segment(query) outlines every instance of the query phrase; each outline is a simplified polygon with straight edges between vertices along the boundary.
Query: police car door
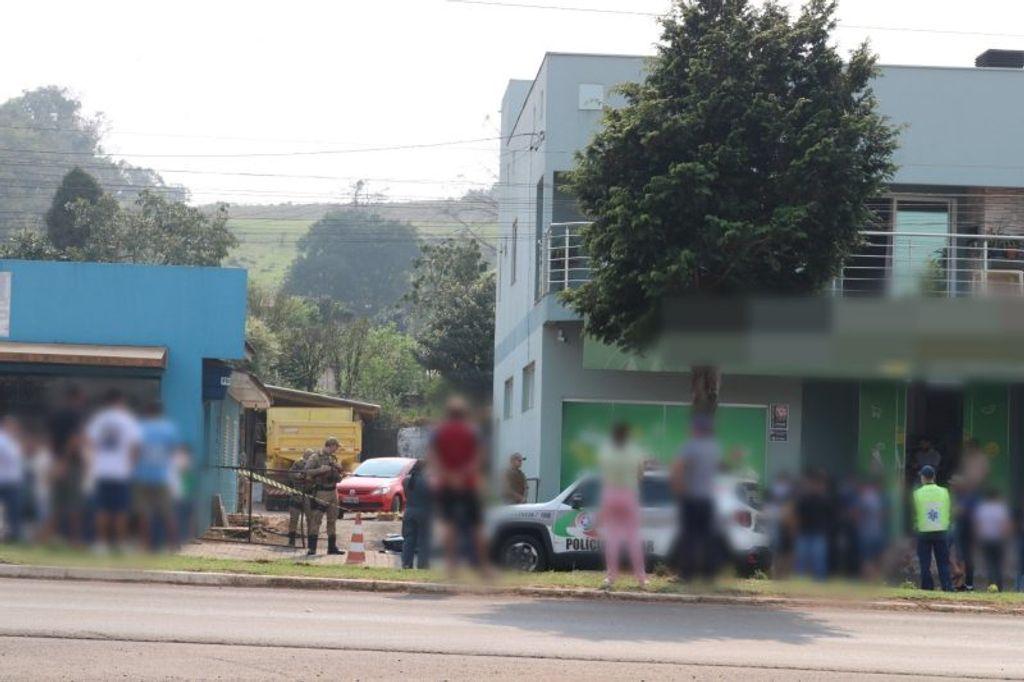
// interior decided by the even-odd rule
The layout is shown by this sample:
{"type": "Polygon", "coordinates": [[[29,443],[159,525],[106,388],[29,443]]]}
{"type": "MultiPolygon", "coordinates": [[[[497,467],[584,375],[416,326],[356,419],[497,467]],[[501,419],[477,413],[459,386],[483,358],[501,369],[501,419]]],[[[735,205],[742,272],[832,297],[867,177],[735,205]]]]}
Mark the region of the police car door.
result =
{"type": "Polygon", "coordinates": [[[552,549],[555,554],[578,554],[589,553],[596,554],[600,552],[600,543],[597,530],[597,515],[600,498],[601,482],[597,476],[588,476],[575,483],[563,500],[563,508],[556,513],[556,517],[550,528],[552,549]]]}
{"type": "Polygon", "coordinates": [[[640,489],[641,519],[641,531],[646,555],[665,559],[669,553],[676,534],[676,524],[677,514],[668,476],[648,473],[642,479],[640,489]]]}

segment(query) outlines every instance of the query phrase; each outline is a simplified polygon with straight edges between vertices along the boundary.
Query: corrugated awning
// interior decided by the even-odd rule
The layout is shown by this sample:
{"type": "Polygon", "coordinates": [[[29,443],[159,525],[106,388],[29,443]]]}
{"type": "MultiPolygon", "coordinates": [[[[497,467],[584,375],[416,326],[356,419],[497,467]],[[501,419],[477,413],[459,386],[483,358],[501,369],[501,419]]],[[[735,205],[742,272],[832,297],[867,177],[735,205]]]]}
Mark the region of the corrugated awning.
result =
{"type": "Polygon", "coordinates": [[[242,406],[250,409],[265,410],[270,408],[272,404],[270,396],[260,381],[249,372],[236,370],[230,375],[230,384],[228,388],[228,394],[242,406]]]}
{"type": "Polygon", "coordinates": [[[273,406],[280,407],[350,407],[364,419],[370,420],[376,418],[379,414],[381,409],[380,405],[344,398],[277,386],[266,385],[265,388],[271,399],[273,406]]]}
{"type": "Polygon", "coordinates": [[[0,342],[0,362],[17,363],[113,367],[165,369],[167,360],[167,348],[160,346],[131,346],[45,343],[11,342],[0,342]]]}

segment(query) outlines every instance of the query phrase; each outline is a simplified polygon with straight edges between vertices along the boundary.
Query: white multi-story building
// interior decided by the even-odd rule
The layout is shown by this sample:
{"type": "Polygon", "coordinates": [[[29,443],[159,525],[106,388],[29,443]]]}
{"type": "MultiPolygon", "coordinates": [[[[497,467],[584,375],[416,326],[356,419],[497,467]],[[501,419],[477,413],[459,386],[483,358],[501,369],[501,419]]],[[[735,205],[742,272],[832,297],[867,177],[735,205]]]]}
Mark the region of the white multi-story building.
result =
{"type": "MultiPolygon", "coordinates": [[[[608,365],[582,335],[582,320],[559,302],[557,292],[585,280],[588,274],[573,224],[583,220],[571,198],[559,190],[561,174],[573,168],[574,153],[584,147],[600,123],[603,107],[620,105],[616,85],[643,78],[644,57],[548,53],[533,80],[510,80],[502,104],[500,247],[498,267],[494,378],[495,458],[499,467],[513,451],[525,454],[527,476],[536,480],[539,499],[550,497],[577,473],[612,420],[630,420],[654,453],[666,459],[685,435],[690,382],[684,371],[638,371],[628,363],[608,365]]],[[[866,231],[868,245],[833,287],[840,293],[905,293],[938,252],[942,295],[960,301],[997,280],[1012,288],[1018,286],[1024,265],[1012,236],[1024,226],[1024,139],[1019,116],[1024,107],[1024,60],[1021,53],[985,53],[974,68],[883,66],[874,86],[882,111],[901,129],[896,174],[888,193],[878,203],[879,222],[866,231]]],[[[894,472],[903,460],[909,442],[928,436],[952,463],[966,438],[976,438],[999,458],[993,465],[1007,483],[1020,479],[1021,392],[1011,369],[997,386],[964,374],[938,385],[915,373],[854,377],[827,369],[801,376],[753,371],[727,373],[722,387],[719,429],[731,452],[762,478],[811,464],[840,473],[855,473],[880,456],[894,472]],[[773,424],[770,406],[778,407],[773,424]]]]}

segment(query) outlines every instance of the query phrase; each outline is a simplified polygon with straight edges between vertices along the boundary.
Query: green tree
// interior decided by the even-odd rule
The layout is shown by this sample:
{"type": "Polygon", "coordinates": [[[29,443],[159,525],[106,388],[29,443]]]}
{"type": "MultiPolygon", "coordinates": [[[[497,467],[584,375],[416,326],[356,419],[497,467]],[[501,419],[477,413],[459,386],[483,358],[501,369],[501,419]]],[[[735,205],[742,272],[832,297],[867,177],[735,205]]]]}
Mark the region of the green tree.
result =
{"type": "Polygon", "coordinates": [[[227,228],[228,213],[225,206],[219,205],[210,213],[179,202],[171,201],[149,191],[142,191],[132,208],[123,208],[113,197],[106,196],[93,203],[79,200],[71,205],[75,229],[90,236],[82,247],[74,250],[78,260],[102,262],[122,262],[206,266],[218,266],[238,240],[227,228]]]}
{"type": "Polygon", "coordinates": [[[370,327],[366,342],[367,351],[361,359],[358,377],[352,388],[352,397],[377,403],[382,406],[381,427],[400,423],[409,405],[424,404],[436,391],[438,378],[423,368],[416,358],[416,342],[411,336],[398,330],[393,323],[370,327]]]}
{"type": "Polygon", "coordinates": [[[45,217],[48,238],[55,248],[62,251],[72,247],[79,248],[83,247],[89,239],[89,233],[84,230],[82,226],[76,226],[71,206],[78,200],[94,205],[104,193],[93,176],[76,166],[65,174],[53,198],[51,205],[45,217]]]}
{"type": "Polygon", "coordinates": [[[425,368],[436,371],[454,387],[478,397],[485,397],[490,393],[493,363],[495,284],[493,273],[486,272],[487,266],[478,243],[474,240],[447,239],[440,243],[424,245],[415,263],[409,295],[411,328],[417,344],[417,356],[425,368]]]}
{"type": "Polygon", "coordinates": [[[355,316],[373,317],[385,312],[399,302],[408,289],[410,268],[418,253],[417,231],[409,223],[386,219],[359,208],[329,213],[314,224],[298,243],[298,255],[291,265],[283,288],[289,293],[316,298],[327,297],[343,303],[355,316]]]}
{"type": "MultiPolygon", "coordinates": [[[[896,134],[878,112],[870,84],[876,60],[865,43],[845,63],[828,39],[835,26],[835,3],[830,0],[810,0],[796,18],[775,1],[756,8],[747,0],[678,0],[674,12],[662,20],[662,38],[644,81],[622,87],[626,106],[605,112],[602,128],[579,156],[569,184],[585,213],[595,221],[583,231],[583,241],[591,261],[591,280],[565,297],[585,319],[587,332],[602,341],[635,351],[651,341],[664,300],[689,294],[795,294],[819,291],[858,242],[858,231],[869,219],[865,201],[878,194],[892,173],[896,134]]],[[[694,367],[694,409],[713,413],[717,402],[718,374],[716,368],[694,367]]]]}
{"type": "Polygon", "coordinates": [[[0,236],[6,237],[21,229],[42,230],[44,217],[65,173],[78,166],[91,175],[116,198],[125,202],[132,202],[143,189],[151,189],[172,200],[185,200],[188,194],[181,186],[167,186],[156,172],[112,160],[101,145],[105,124],[101,116],[88,117],[82,114],[80,102],[62,87],[48,86],[29,91],[0,104],[0,204],[0,236]]]}

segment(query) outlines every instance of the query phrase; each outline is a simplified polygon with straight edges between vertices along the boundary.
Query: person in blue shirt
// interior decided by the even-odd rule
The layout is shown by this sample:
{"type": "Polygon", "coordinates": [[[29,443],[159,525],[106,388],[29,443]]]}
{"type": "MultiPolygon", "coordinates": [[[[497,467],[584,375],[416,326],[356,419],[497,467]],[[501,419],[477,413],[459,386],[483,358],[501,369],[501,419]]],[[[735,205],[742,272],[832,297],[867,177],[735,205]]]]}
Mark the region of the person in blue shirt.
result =
{"type": "Polygon", "coordinates": [[[178,529],[174,512],[170,487],[175,459],[183,443],[177,426],[163,414],[162,407],[154,402],[144,413],[140,424],[141,442],[134,472],[134,507],[140,521],[141,540],[144,547],[153,549],[156,536],[154,532],[157,523],[163,532],[162,536],[172,547],[178,544],[178,529]]]}

